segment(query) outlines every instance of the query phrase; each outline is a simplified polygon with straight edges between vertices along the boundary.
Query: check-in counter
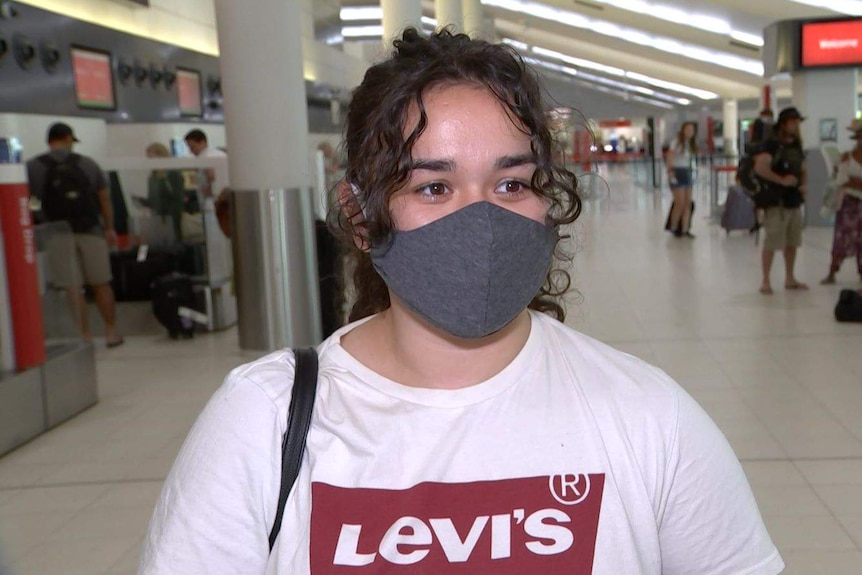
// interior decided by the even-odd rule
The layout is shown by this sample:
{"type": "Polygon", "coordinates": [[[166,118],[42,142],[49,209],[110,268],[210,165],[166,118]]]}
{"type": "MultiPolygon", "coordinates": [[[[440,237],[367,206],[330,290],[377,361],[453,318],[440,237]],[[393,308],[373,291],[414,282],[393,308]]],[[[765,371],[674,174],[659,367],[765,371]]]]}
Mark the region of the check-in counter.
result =
{"type": "Polygon", "coordinates": [[[74,238],[69,226],[64,222],[33,226],[30,219],[28,192],[24,167],[19,164],[0,164],[0,456],[17,447],[93,405],[99,400],[93,344],[82,339],[74,319],[80,310],[71,310],[67,291],[82,289],[73,270],[76,265],[74,238]]]}

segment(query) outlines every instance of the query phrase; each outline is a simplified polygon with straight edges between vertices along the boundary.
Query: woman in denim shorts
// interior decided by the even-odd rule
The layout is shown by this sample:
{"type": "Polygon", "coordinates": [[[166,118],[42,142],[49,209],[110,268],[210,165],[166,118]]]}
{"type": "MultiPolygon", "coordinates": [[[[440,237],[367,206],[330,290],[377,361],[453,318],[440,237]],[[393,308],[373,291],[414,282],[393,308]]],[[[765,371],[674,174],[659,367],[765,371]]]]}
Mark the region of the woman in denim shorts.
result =
{"type": "Polygon", "coordinates": [[[697,152],[696,138],[697,134],[697,124],[693,122],[684,122],[681,127],[673,144],[667,152],[666,164],[668,168],[668,177],[673,195],[673,205],[670,217],[670,228],[676,237],[694,238],[690,230],[690,222],[692,203],[692,180],[693,169],[697,152]]]}

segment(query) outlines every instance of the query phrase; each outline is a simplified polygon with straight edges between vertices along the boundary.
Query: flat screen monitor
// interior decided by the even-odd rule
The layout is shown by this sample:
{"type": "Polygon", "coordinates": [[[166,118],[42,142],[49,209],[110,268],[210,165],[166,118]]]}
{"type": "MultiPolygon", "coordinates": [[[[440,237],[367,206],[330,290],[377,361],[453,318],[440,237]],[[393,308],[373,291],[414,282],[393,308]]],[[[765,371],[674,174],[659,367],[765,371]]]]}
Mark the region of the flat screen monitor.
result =
{"type": "Polygon", "coordinates": [[[862,18],[856,18],[828,21],[802,23],[801,36],[801,64],[802,68],[819,67],[853,67],[862,66],[862,18]]]}
{"type": "Polygon", "coordinates": [[[116,110],[116,104],[110,53],[105,51],[74,46],[71,49],[71,58],[75,88],[76,104],[81,108],[107,110],[116,110]]]}
{"type": "Polygon", "coordinates": [[[198,117],[202,116],[201,81],[201,75],[199,71],[188,69],[178,68],[176,72],[177,77],[176,81],[178,89],[179,108],[181,116],[194,116],[198,117]]]}

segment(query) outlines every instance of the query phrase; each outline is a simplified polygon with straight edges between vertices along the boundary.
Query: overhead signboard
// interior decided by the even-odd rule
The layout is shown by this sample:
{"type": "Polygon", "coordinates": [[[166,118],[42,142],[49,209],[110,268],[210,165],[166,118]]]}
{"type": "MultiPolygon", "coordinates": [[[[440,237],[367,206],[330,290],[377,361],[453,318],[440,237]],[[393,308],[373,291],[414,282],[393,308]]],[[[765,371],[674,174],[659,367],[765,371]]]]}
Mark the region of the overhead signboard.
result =
{"type": "Polygon", "coordinates": [[[180,114],[183,116],[193,116],[198,117],[202,116],[201,80],[201,76],[199,72],[195,70],[178,68],[176,72],[180,114]]]}
{"type": "Polygon", "coordinates": [[[75,87],[76,100],[79,107],[93,109],[112,110],[116,109],[111,61],[111,56],[108,52],[79,47],[71,47],[71,57],[75,87]]]}
{"type": "Polygon", "coordinates": [[[849,67],[862,66],[862,18],[827,21],[801,23],[801,57],[800,62],[803,68],[818,67],[849,67]]]}

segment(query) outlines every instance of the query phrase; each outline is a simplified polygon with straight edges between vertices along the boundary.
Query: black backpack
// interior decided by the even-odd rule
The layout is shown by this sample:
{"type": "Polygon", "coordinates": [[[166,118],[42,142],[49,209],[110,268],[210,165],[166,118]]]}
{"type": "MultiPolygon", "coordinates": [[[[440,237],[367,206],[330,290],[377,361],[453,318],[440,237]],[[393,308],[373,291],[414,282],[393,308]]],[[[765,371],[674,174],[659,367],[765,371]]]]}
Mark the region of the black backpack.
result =
{"type": "Polygon", "coordinates": [[[43,212],[47,221],[68,221],[74,233],[86,233],[99,226],[99,213],[91,183],[81,167],[79,155],[70,153],[64,160],[60,161],[49,155],[43,155],[38,159],[48,168],[46,175],[41,199],[43,212]]]}
{"type": "Polygon", "coordinates": [[[834,312],[836,320],[840,322],[862,322],[862,295],[854,290],[845,289],[841,291],[839,299],[835,307],[834,312]]]}
{"type": "MultiPolygon", "coordinates": [[[[765,208],[780,205],[783,192],[773,184],[759,177],[755,171],[755,157],[761,151],[763,142],[759,142],[748,145],[747,153],[740,158],[737,168],[737,178],[742,189],[754,202],[757,208],[765,208]]],[[[773,157],[771,166],[774,171],[782,163],[785,148],[782,144],[778,149],[773,157]]]]}
{"type": "Polygon", "coordinates": [[[755,159],[750,153],[742,156],[738,162],[737,171],[737,178],[744,192],[750,197],[754,198],[760,192],[762,184],[761,180],[756,175],[754,169],[755,159]]]}

